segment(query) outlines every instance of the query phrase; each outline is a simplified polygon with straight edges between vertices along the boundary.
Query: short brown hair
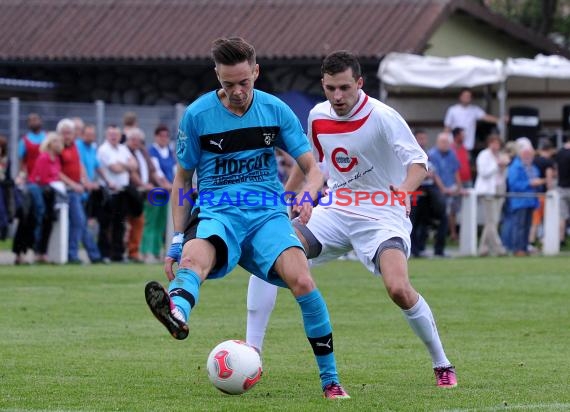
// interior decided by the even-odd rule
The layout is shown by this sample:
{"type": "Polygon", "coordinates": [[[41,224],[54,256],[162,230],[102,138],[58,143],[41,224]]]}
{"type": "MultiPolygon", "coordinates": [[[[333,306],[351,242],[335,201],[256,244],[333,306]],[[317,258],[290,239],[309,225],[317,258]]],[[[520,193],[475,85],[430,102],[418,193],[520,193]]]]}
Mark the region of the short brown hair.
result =
{"type": "Polygon", "coordinates": [[[254,65],[256,62],[256,53],[253,46],[240,37],[232,37],[228,38],[220,38],[215,40],[212,44],[211,54],[213,59],[216,64],[231,65],[235,65],[247,61],[250,65],[254,65]]]}
{"type": "Polygon", "coordinates": [[[353,78],[357,81],[361,76],[361,67],[357,58],[355,55],[348,51],[341,50],[332,53],[325,57],[321,67],[321,76],[324,77],[324,74],[334,75],[345,71],[350,68],[352,70],[353,78]]]}

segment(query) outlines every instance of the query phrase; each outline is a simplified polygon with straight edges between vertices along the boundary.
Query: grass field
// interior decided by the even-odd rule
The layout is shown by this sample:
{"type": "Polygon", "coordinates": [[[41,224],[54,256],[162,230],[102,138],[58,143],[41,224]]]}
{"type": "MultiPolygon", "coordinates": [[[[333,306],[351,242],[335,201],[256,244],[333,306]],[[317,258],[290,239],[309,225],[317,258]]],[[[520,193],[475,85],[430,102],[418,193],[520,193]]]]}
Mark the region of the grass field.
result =
{"type": "Polygon", "coordinates": [[[322,399],[316,366],[303,332],[299,310],[287,290],[280,291],[277,306],[270,323],[265,347],[263,380],[250,392],[238,397],[225,396],[210,385],[204,368],[208,352],[221,340],[244,337],[247,275],[241,270],[220,281],[209,281],[202,289],[199,305],[192,314],[190,339],[175,342],[152,316],[144,303],[143,290],[146,280],[163,279],[160,267],[144,265],[0,267],[0,410],[185,411],[205,410],[244,411],[392,410],[397,411],[442,410],[570,410],[570,257],[555,258],[415,260],[410,262],[413,282],[433,308],[448,356],[456,365],[460,386],[451,390],[436,389],[428,355],[395,306],[389,301],[381,283],[355,262],[336,262],[312,270],[330,309],[335,335],[335,350],[341,378],[353,399],[335,402],[322,399]]]}

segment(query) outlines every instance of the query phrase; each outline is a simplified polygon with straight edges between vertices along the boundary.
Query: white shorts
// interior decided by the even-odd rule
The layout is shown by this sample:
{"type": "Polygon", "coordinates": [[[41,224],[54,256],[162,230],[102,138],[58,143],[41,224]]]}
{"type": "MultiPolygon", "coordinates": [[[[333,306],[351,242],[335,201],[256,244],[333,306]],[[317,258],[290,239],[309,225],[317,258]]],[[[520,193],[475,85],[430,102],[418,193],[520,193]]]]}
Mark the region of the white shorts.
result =
{"type": "Polygon", "coordinates": [[[374,219],[370,217],[356,214],[346,211],[333,208],[315,207],[307,227],[322,245],[322,250],[319,256],[311,260],[312,265],[316,265],[336,259],[349,251],[354,250],[358,258],[369,271],[375,274],[380,275],[374,261],[377,250],[382,243],[394,237],[402,238],[405,248],[405,254],[409,259],[410,251],[410,237],[407,231],[394,225],[386,224],[385,219],[374,219]]]}

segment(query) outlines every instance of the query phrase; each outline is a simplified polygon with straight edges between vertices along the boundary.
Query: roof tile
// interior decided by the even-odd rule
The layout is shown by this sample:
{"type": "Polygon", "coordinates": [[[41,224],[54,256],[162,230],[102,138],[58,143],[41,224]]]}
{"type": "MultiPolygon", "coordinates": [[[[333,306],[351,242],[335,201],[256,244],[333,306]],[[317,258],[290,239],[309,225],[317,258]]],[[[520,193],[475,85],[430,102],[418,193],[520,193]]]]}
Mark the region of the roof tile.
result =
{"type": "MultiPolygon", "coordinates": [[[[212,40],[220,36],[240,35],[254,44],[259,57],[268,59],[321,58],[333,49],[350,49],[362,58],[376,59],[391,51],[421,53],[429,35],[442,15],[453,8],[473,9],[474,13],[485,18],[485,12],[463,0],[181,0],[1,0],[0,5],[0,55],[0,60],[73,61],[110,60],[187,60],[208,59],[212,40]]],[[[488,19],[495,25],[502,24],[492,16],[488,19]]]]}

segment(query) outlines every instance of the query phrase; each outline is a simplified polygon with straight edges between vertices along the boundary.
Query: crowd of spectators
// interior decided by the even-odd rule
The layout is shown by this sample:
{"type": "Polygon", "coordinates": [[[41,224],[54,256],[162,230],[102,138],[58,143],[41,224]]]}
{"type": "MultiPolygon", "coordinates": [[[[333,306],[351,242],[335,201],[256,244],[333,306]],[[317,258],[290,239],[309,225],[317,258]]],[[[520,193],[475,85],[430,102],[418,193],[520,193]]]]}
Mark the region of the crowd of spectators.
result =
{"type": "Polygon", "coordinates": [[[6,239],[12,220],[17,222],[12,245],[15,264],[33,263],[28,257],[28,250],[33,251],[35,263],[49,263],[48,244],[54,223],[58,218],[61,205],[68,204],[68,264],[88,263],[81,260],[79,251],[82,244],[90,263],[126,262],[155,263],[162,259],[167,221],[167,202],[148,203],[147,194],[155,188],[163,188],[166,197],[171,187],[176,165],[175,155],[171,147],[170,130],[166,125],[158,125],[155,130],[154,141],[147,146],[144,133],[137,125],[136,113],[125,113],[123,127],[109,125],[105,130],[105,141],[98,146],[96,140],[96,128],[78,118],[59,120],[55,131],[44,131],[41,116],[32,112],[27,119],[28,130],[18,141],[19,172],[12,180],[6,139],[0,136],[0,237],[6,239]]]}
{"type": "MultiPolygon", "coordinates": [[[[28,130],[18,141],[19,173],[13,178],[10,173],[7,138],[0,136],[0,241],[9,237],[11,222],[16,221],[12,247],[15,264],[32,263],[48,263],[48,242],[61,205],[68,204],[68,263],[81,265],[80,246],[84,247],[89,263],[123,262],[158,263],[163,259],[169,204],[162,197],[168,196],[175,173],[176,163],[169,127],[157,124],[152,143],[147,145],[145,133],[138,127],[136,113],[127,112],[122,126],[110,125],[104,130],[105,140],[98,146],[96,128],[78,118],[59,120],[55,131],[44,131],[41,116],[32,112],[27,119],[28,130]],[[148,200],[148,192],[156,188],[163,189],[154,193],[152,205],[148,200]],[[29,249],[34,252],[34,259],[27,258],[29,249]]],[[[428,175],[418,190],[422,191],[410,215],[413,225],[411,254],[416,257],[432,255],[426,251],[429,235],[433,232],[433,257],[447,257],[446,244],[458,241],[460,228],[458,221],[463,196],[470,187],[476,192],[482,213],[478,252],[479,256],[525,256],[540,250],[546,191],[556,188],[560,193],[560,240],[565,244],[567,222],[570,214],[570,137],[557,151],[549,138],[539,139],[536,149],[526,137],[504,143],[495,129],[487,136],[485,149],[475,151],[472,142],[473,122],[482,119],[501,122],[481,109],[472,108],[470,91],[461,91],[459,103],[451,107],[445,119],[445,128],[436,136],[434,147],[429,147],[429,137],[425,130],[416,130],[414,134],[419,144],[428,155],[428,175]]],[[[277,152],[279,179],[286,181],[293,163],[292,158],[277,152]]]]}
{"type": "Polygon", "coordinates": [[[557,189],[560,194],[560,234],[561,246],[565,245],[566,231],[570,210],[570,137],[566,135],[566,143],[557,150],[549,137],[539,138],[536,149],[528,138],[524,137],[504,143],[495,127],[487,137],[486,147],[478,151],[474,141],[475,125],[478,120],[484,120],[501,125],[501,119],[494,117],[471,103],[471,91],[462,89],[457,104],[450,107],[445,117],[443,131],[437,135],[434,147],[428,148],[428,134],[422,130],[416,130],[415,135],[418,142],[428,155],[429,173],[419,190],[423,191],[412,211],[412,255],[416,257],[426,256],[426,240],[432,227],[434,234],[434,257],[446,257],[446,241],[458,241],[459,226],[457,216],[461,208],[462,197],[470,187],[475,190],[482,213],[482,220],[478,251],[478,256],[525,256],[540,251],[543,232],[545,194],[548,190],[557,189]]]}

